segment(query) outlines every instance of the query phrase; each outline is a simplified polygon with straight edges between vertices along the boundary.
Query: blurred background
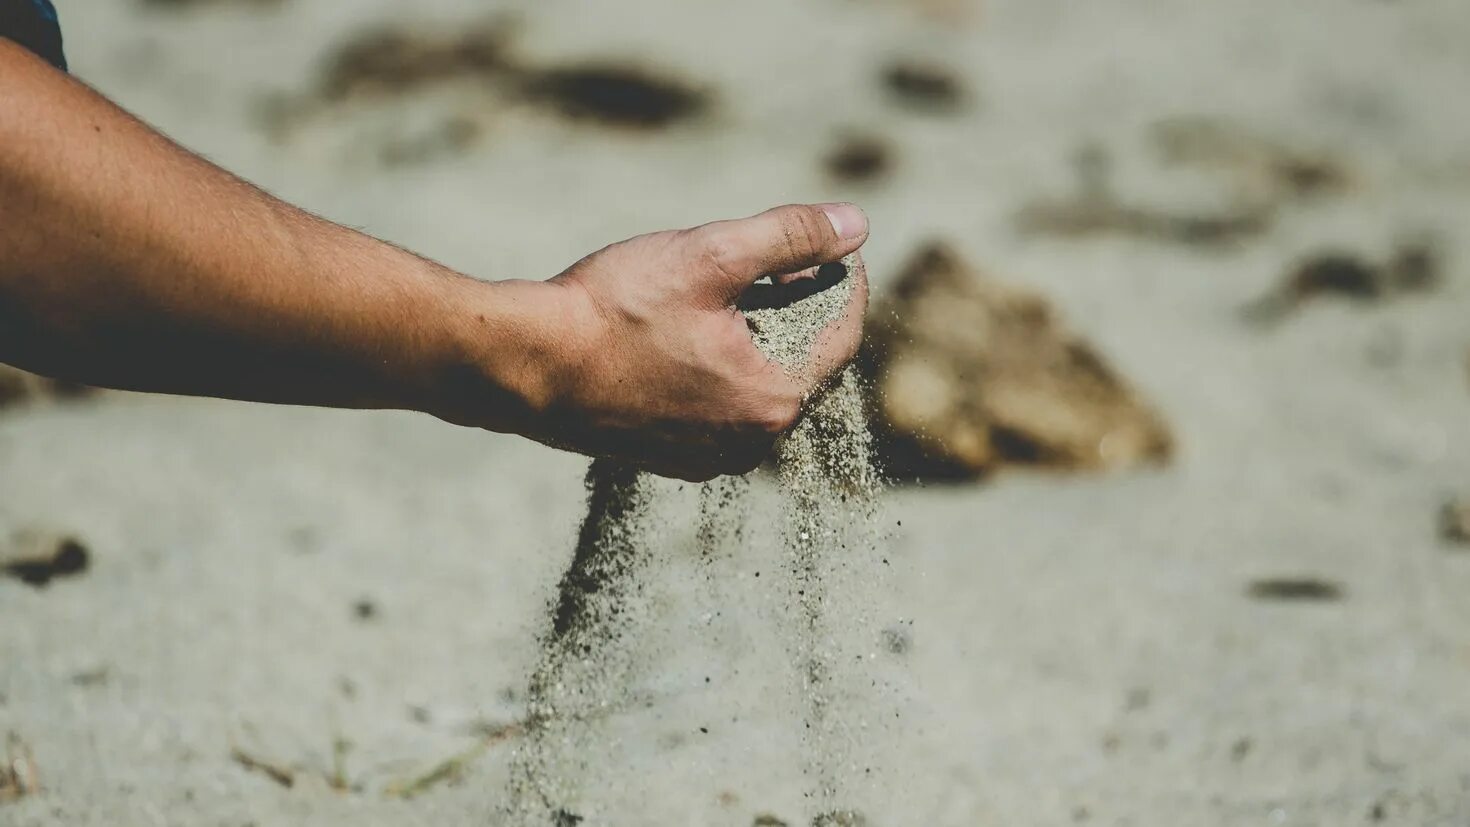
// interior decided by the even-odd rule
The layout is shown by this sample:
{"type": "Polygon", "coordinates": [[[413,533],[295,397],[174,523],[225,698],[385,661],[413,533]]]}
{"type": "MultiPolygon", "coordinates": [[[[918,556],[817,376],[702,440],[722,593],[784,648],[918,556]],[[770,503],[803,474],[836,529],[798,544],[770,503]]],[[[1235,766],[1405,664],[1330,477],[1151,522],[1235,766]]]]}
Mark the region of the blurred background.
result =
{"type": "MultiPolygon", "coordinates": [[[[61,0],[59,8],[73,72],[181,143],[285,199],[483,278],[547,278],[607,242],[796,202],[851,199],[868,210],[875,305],[866,355],[882,457],[897,480],[885,503],[904,635],[892,648],[919,688],[912,728],[894,748],[907,777],[875,824],[1468,825],[1470,816],[1470,292],[1462,232],[1470,206],[1470,7],[1461,0],[774,0],[593,3],[349,0],[61,0]]],[[[489,824],[545,603],[568,556],[583,503],[581,458],[408,414],[334,412],[88,391],[0,373],[0,786],[0,824],[489,824]]],[[[795,819],[738,772],[710,784],[640,780],[673,823],[778,824],[795,819]]],[[[650,732],[647,749],[677,764],[681,742],[650,732]]]]}

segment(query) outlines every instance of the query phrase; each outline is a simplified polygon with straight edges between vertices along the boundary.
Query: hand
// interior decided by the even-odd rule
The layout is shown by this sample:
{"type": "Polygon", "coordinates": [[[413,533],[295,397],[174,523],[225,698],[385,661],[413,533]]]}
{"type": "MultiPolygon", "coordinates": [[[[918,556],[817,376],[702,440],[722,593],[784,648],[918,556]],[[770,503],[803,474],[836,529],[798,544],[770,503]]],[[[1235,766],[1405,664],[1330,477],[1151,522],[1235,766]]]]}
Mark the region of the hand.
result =
{"type": "Polygon", "coordinates": [[[856,251],[868,237],[866,217],[852,204],[779,207],[750,218],[640,236],[598,251],[547,283],[564,291],[557,333],[563,338],[565,355],[541,413],[519,431],[534,439],[583,453],[625,459],[658,474],[693,481],[750,471],[768,456],[775,439],[795,423],[803,399],[856,355],[867,299],[866,276],[861,264],[853,268],[854,288],[846,313],[819,336],[809,366],[794,377],[767,359],[754,347],[744,318],[732,305],[760,277],[798,277],[856,251]]]}

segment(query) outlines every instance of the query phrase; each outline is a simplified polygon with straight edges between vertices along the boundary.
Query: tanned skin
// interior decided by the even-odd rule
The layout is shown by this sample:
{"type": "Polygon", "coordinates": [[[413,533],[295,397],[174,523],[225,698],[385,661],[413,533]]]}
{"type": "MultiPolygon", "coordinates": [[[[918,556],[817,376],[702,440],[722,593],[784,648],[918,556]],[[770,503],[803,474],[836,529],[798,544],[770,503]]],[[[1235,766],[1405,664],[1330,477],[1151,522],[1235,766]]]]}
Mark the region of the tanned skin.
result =
{"type": "Polygon", "coordinates": [[[869,233],[863,213],[850,204],[790,205],[747,218],[640,236],[599,250],[549,280],[478,280],[283,203],[178,146],[79,82],[0,38],[0,361],[42,374],[95,386],[288,404],[423,411],[454,423],[516,434],[589,455],[619,457],[666,476],[697,480],[753,469],[796,418],[801,400],[852,358],[859,344],[868,288],[860,265],[848,312],[820,336],[811,370],[790,377],[756,351],[734,302],[757,279],[796,279],[858,250],[869,233]]]}

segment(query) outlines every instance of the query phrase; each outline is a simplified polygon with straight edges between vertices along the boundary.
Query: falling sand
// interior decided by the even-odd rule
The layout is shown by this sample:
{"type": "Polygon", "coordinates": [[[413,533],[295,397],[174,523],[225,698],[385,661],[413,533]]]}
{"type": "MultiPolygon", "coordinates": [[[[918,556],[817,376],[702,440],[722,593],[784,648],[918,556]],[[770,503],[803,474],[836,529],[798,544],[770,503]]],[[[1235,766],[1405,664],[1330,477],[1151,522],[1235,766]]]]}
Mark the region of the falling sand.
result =
{"type": "MultiPolygon", "coordinates": [[[[800,422],[777,445],[776,463],[782,513],[783,579],[770,585],[784,590],[778,615],[781,636],[795,665],[793,686],[787,688],[800,734],[807,817],[813,825],[864,825],[860,810],[878,794],[883,764],[873,735],[894,724],[899,709],[877,653],[884,634],[877,619],[887,562],[880,548],[876,503],[881,481],[871,462],[871,440],[859,377],[848,367],[806,401],[800,422]]],[[[616,747],[598,725],[601,719],[651,702],[635,690],[644,664],[640,640],[651,624],[646,583],[659,544],[651,504],[657,495],[655,479],[612,460],[595,460],[588,470],[589,503],[571,566],[563,578],[530,686],[527,735],[512,764],[511,823],[526,825],[614,824],[611,815],[586,810],[586,787],[597,783],[599,762],[616,760],[616,747]]],[[[756,346],[792,374],[805,367],[818,334],[844,313],[854,288],[848,269],[862,264],[852,260],[822,268],[817,277],[785,286],[762,285],[741,302],[756,346]]],[[[701,486],[697,546],[707,573],[724,558],[739,555],[750,539],[750,482],[744,478],[721,478],[701,486]]]]}

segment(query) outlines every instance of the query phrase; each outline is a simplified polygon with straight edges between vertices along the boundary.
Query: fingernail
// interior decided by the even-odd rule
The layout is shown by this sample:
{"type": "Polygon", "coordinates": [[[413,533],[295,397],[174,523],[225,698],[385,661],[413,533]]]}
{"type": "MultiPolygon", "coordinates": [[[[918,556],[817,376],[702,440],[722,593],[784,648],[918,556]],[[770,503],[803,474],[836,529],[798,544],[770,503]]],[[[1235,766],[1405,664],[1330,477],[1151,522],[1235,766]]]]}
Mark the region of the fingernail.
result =
{"type": "Polygon", "coordinates": [[[849,203],[823,204],[822,209],[840,238],[845,240],[860,237],[867,231],[867,220],[865,214],[855,205],[849,203]]]}

